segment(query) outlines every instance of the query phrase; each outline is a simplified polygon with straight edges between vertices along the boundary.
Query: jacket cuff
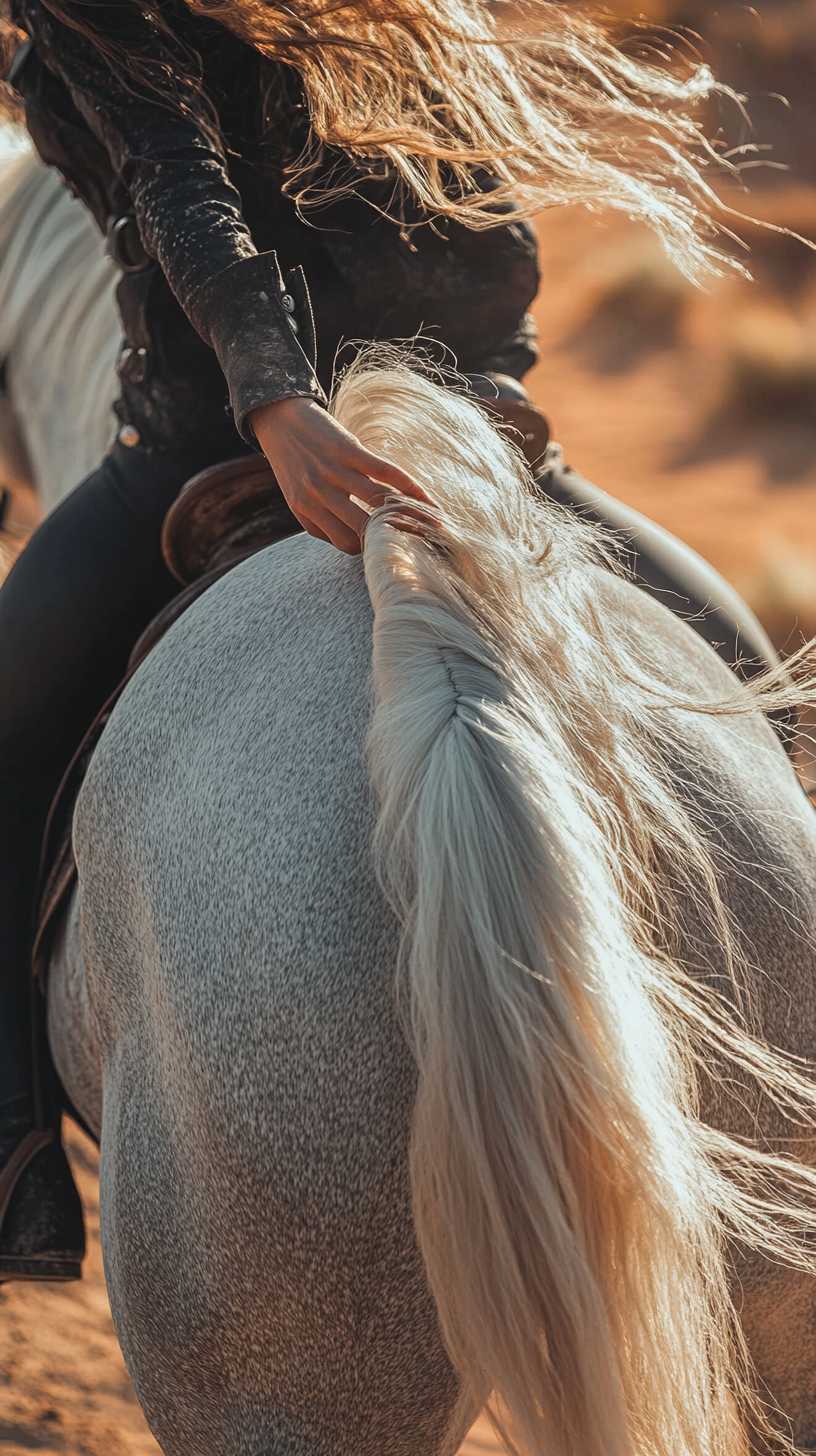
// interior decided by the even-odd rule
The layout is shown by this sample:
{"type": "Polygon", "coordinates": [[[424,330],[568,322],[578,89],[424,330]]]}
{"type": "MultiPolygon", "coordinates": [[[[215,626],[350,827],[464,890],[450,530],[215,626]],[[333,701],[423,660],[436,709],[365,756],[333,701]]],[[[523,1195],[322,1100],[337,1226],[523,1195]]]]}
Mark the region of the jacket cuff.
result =
{"type": "Polygon", "coordinates": [[[214,348],[229,389],[237,430],[248,443],[257,444],[247,418],[253,409],[286,397],[308,397],[325,404],[326,399],[315,373],[314,327],[306,282],[301,269],[293,270],[284,282],[275,252],[241,258],[219,273],[193,295],[186,307],[189,317],[203,338],[214,348]]]}

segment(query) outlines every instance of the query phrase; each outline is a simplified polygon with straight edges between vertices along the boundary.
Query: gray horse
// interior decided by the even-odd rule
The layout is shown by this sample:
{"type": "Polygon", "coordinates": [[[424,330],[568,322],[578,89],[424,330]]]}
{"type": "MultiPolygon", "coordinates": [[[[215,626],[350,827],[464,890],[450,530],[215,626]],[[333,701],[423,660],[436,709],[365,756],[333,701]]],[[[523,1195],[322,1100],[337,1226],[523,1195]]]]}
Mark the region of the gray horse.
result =
{"type": "Polygon", "coordinates": [[[454,1452],[481,1406],[519,1450],[543,1456],[732,1456],[765,1445],[768,1420],[816,1451],[816,1319],[809,1237],[816,1223],[816,1175],[777,1154],[793,1137],[805,1164],[815,1156],[816,1092],[791,1059],[816,1047],[816,818],[760,708],[700,637],[614,571],[591,527],[533,496],[523,465],[474,405],[403,369],[358,369],[343,384],[334,409],[368,447],[410,468],[440,505],[420,522],[396,502],[371,518],[362,563],[301,535],[261,553],[221,580],[174,625],[128,685],[95,752],[73,826],[80,879],[50,967],[48,1034],[68,1094],[101,1141],[102,1241],[114,1320],[140,1403],[167,1456],[435,1456],[454,1452]],[[743,1330],[759,1381],[747,1374],[743,1330]]]}

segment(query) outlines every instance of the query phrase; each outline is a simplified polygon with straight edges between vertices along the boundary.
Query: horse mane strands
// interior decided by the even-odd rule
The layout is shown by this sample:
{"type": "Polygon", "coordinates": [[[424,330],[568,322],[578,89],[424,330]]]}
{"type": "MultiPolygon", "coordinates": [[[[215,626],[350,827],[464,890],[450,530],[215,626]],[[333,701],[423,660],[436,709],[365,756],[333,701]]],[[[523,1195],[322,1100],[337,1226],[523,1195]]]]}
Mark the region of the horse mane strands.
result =
{"type": "Polygon", "coordinates": [[[476,407],[376,350],[345,376],[333,403],[335,415],[369,447],[409,468],[441,505],[438,528],[429,541],[395,529],[390,505],[373,515],[366,534],[365,569],[374,609],[375,707],[368,752],[380,805],[374,850],[381,881],[405,929],[399,980],[400,1003],[420,1074],[410,1153],[416,1227],[449,1353],[478,1405],[485,1405],[508,1450],[535,1456],[734,1456],[748,1449],[744,1425],[767,1431],[728,1289],[723,1244],[725,1234],[810,1268],[799,1236],[811,1226],[816,1176],[797,1164],[743,1147],[697,1120],[696,1066],[724,1045],[771,1091],[814,1121],[816,1093],[700,992],[656,944],[654,925],[693,861],[717,919],[716,877],[705,844],[661,772],[649,697],[632,676],[609,669],[616,650],[592,606],[598,558],[593,529],[535,501],[523,463],[476,407]],[[644,887],[656,877],[655,845],[665,868],[654,900],[644,887]]]}

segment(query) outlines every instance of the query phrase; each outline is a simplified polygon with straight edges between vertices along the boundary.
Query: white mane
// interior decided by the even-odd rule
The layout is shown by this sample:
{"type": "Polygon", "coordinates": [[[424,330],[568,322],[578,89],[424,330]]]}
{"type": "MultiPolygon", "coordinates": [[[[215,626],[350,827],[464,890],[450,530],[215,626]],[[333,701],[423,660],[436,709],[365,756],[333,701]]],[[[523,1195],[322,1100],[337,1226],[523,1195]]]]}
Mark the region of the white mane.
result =
{"type": "Polygon", "coordinates": [[[363,578],[360,562],[302,534],[258,554],[214,585],[176,621],[127,686],[96,749],[74,816],[79,895],[49,976],[51,1047],[66,1090],[102,1138],[102,1232],[114,1321],[148,1422],[167,1455],[452,1456],[480,1404],[523,1456],[744,1456],[772,1420],[753,1394],[749,1355],[803,1450],[816,1450],[816,1340],[812,1324],[816,1093],[796,1062],[815,1046],[816,819],[758,705],[686,624],[602,567],[591,527],[535,495],[521,461],[474,404],[417,376],[379,349],[346,376],[333,402],[337,418],[372,450],[409,468],[439,504],[441,517],[431,542],[399,529],[405,503],[385,504],[367,525],[363,578]],[[739,1264],[744,1335],[728,1283],[730,1239],[750,1255],[739,1264]],[[760,1013],[764,1045],[734,1007],[760,1013]]]}
{"type": "MultiPolygon", "coordinates": [[[[713,846],[665,772],[676,745],[678,695],[635,653],[597,603],[603,547],[587,526],[535,498],[524,464],[473,404],[423,378],[375,348],[345,377],[334,402],[336,416],[368,446],[410,470],[440,504],[440,522],[431,544],[390,524],[400,504],[381,507],[367,527],[364,562],[374,609],[375,710],[368,750],[381,808],[374,844],[382,883],[405,929],[401,980],[406,1024],[420,1071],[411,1156],[415,1223],[448,1347],[467,1386],[487,1403],[509,1450],[564,1456],[735,1456],[748,1450],[734,1411],[761,1430],[764,1418],[745,1378],[745,1349],[728,1290],[723,1232],[749,1248],[811,1268],[804,1246],[816,1184],[812,1172],[711,1130],[698,1120],[697,1073],[725,1050],[782,1106],[786,1101],[806,1123],[816,1114],[815,1091],[694,984],[674,949],[676,928],[690,904],[740,982],[744,969],[730,931],[713,846]]],[[[757,702],[735,688],[719,711],[747,714],[757,702]]],[[[702,692],[684,700],[696,712],[718,711],[702,692]]]]}
{"type": "Polygon", "coordinates": [[[56,173],[30,154],[0,171],[0,361],[5,365],[5,410],[0,412],[0,462],[13,476],[20,475],[22,456],[45,510],[49,510],[95,467],[110,444],[115,422],[110,409],[116,394],[115,363],[122,333],[114,301],[115,271],[105,255],[103,241],[86,208],[67,194],[56,173]],[[84,381],[81,392],[74,387],[77,379],[84,381]]]}

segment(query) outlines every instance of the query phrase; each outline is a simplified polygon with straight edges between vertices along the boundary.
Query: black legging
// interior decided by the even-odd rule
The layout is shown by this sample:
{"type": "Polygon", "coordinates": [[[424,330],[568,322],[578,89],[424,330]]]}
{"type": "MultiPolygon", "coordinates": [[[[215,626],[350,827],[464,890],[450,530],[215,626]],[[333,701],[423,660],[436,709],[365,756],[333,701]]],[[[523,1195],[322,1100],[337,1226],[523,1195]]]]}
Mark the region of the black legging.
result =
{"type": "Polygon", "coordinates": [[[0,588],[0,880],[0,1105],[27,1093],[31,1086],[28,953],[31,914],[41,839],[51,796],[87,727],[124,673],[130,649],[146,624],[179,588],[161,558],[160,533],[165,514],[186,479],[208,462],[191,456],[154,458],[119,448],[53,511],[37,531],[0,588]]]}
{"type": "Polygon", "coordinates": [[[125,671],[130,649],[148,622],[180,588],[161,560],[160,535],[163,518],[185,481],[206,463],[193,457],[150,457],[119,447],[45,519],[13,567],[0,592],[0,782],[19,783],[58,773],[67,763],[88,725],[125,671]]]}

